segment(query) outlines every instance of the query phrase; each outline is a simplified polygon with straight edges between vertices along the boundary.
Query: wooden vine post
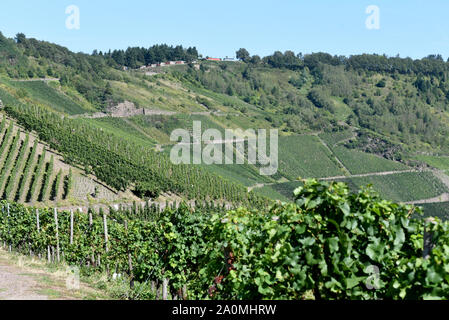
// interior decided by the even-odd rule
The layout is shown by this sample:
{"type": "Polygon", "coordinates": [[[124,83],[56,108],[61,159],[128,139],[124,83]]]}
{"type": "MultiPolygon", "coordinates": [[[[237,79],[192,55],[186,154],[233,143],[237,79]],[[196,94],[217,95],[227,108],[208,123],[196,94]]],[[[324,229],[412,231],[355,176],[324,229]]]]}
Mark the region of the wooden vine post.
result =
{"type": "MultiPolygon", "coordinates": [[[[4,211],[4,207],[2,204],[2,219],[3,217],[4,211]]],[[[5,242],[3,240],[3,248],[5,246],[5,242]]],[[[0,233],[0,235],[1,235],[1,234],[0,233]]]]}
{"type": "Polygon", "coordinates": [[[72,209],[70,212],[70,245],[73,245],[73,236],[74,220],[74,214],[72,209]]]}
{"type": "MultiPolygon", "coordinates": [[[[10,205],[11,204],[7,203],[7,208],[8,224],[8,233],[9,231],[9,225],[10,209],[10,205]]],[[[12,245],[13,244],[9,243],[9,252],[13,251],[12,250],[12,245]]]]}
{"type": "Polygon", "coordinates": [[[58,209],[54,208],[54,215],[56,230],[56,251],[57,261],[59,264],[60,260],[60,251],[59,240],[59,236],[58,215],[57,210],[58,209]]]}
{"type": "Polygon", "coordinates": [[[39,211],[40,210],[36,209],[36,222],[37,232],[40,233],[40,224],[39,215],[39,211]]]}
{"type": "MultiPolygon", "coordinates": [[[[39,235],[40,231],[40,224],[39,215],[39,211],[40,210],[36,209],[36,222],[37,232],[39,235]]],[[[39,259],[41,258],[41,254],[39,250],[38,255],[39,259]]]]}
{"type": "Polygon", "coordinates": [[[127,246],[127,250],[128,260],[130,280],[130,285],[131,289],[134,289],[134,279],[133,270],[131,252],[130,254],[128,239],[128,223],[126,219],[124,223],[125,225],[126,234],[127,238],[126,240],[127,246]]]}
{"type": "Polygon", "coordinates": [[[162,291],[162,299],[164,300],[168,300],[168,286],[169,282],[168,279],[164,278],[163,280],[162,291]]]}
{"type": "MultiPolygon", "coordinates": [[[[108,253],[108,235],[107,220],[106,213],[103,213],[103,222],[104,228],[105,246],[105,252],[108,253]]],[[[108,276],[109,274],[109,266],[106,262],[106,269],[108,276]]]]}
{"type": "MultiPolygon", "coordinates": [[[[88,209],[89,221],[89,227],[90,233],[92,233],[93,219],[91,210],[88,209]]],[[[91,260],[91,265],[94,266],[95,266],[95,254],[94,249],[92,249],[91,260]]]]}
{"type": "MultiPolygon", "coordinates": [[[[5,212],[5,208],[2,204],[2,216],[3,216],[5,212]]],[[[4,239],[3,244],[4,249],[6,249],[6,245],[7,247],[6,242],[4,239]]]]}

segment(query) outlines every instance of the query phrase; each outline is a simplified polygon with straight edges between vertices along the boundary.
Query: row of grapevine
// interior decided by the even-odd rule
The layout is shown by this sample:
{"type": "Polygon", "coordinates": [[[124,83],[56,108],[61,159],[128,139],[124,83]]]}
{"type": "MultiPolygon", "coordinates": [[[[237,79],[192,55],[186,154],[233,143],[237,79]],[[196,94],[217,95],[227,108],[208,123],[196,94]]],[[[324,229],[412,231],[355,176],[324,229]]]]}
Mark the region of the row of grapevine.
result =
{"type": "Polygon", "coordinates": [[[73,187],[73,173],[71,168],[70,167],[68,175],[64,178],[64,188],[63,199],[66,199],[70,193],[73,187]]]}
{"type": "Polygon", "coordinates": [[[43,201],[43,199],[47,199],[48,197],[48,190],[50,183],[50,179],[53,172],[54,162],[54,158],[52,154],[50,161],[47,165],[47,167],[44,174],[43,183],[38,199],[38,201],[43,201]]]}
{"type": "Polygon", "coordinates": [[[27,202],[31,202],[35,200],[36,200],[37,196],[36,195],[36,188],[38,187],[40,180],[41,173],[45,163],[46,150],[44,149],[42,153],[39,157],[39,159],[37,164],[35,168],[34,174],[33,174],[29,191],[27,195],[27,202]]]}
{"type": "MultiPolygon", "coordinates": [[[[28,207],[20,204],[3,201],[0,204],[0,240],[5,248],[44,259],[50,262],[63,262],[89,272],[96,271],[130,275],[132,281],[142,282],[146,279],[157,287],[163,284],[170,297],[178,295],[186,299],[188,290],[180,294],[181,289],[187,289],[187,275],[183,274],[187,266],[193,268],[192,263],[194,259],[190,249],[201,243],[200,234],[206,225],[205,221],[210,214],[198,212],[192,214],[192,208],[182,204],[177,210],[175,206],[167,206],[163,212],[156,204],[142,208],[135,206],[129,210],[111,210],[107,216],[101,209],[98,213],[90,209],[87,214],[80,212],[59,211],[54,209],[28,207]],[[173,230],[182,226],[186,236],[174,238],[173,230]],[[181,242],[187,250],[180,255],[181,242]],[[158,257],[157,252],[166,252],[158,257]],[[173,227],[170,221],[174,221],[173,227]]],[[[198,204],[198,207],[219,213],[224,209],[212,203],[198,204]]],[[[202,252],[201,246],[194,251],[202,252]]],[[[194,297],[193,290],[190,296],[194,297]]]]}
{"type": "Polygon", "coordinates": [[[20,131],[17,131],[17,133],[9,150],[7,154],[6,160],[1,169],[0,182],[0,194],[2,194],[3,187],[5,181],[8,176],[10,169],[14,162],[16,154],[16,150],[18,149],[20,140],[20,131]]]}
{"type": "Polygon", "coordinates": [[[15,165],[12,171],[12,173],[8,179],[9,179],[7,186],[5,189],[4,196],[7,200],[13,200],[13,190],[16,184],[16,182],[17,176],[20,171],[22,167],[24,158],[28,150],[29,140],[29,135],[27,135],[25,140],[21,148],[15,165]]]}
{"type": "MultiPolygon", "coordinates": [[[[350,194],[347,184],[309,181],[295,191],[295,203],[279,204],[261,211],[241,208],[229,211],[213,209],[196,211],[183,203],[178,209],[172,207],[160,212],[148,207],[141,210],[110,210],[109,214],[90,210],[88,214],[27,207],[19,204],[2,202],[0,216],[0,239],[4,245],[20,252],[45,257],[50,261],[63,261],[72,266],[109,273],[128,274],[132,282],[142,288],[144,283],[162,284],[171,297],[193,299],[303,299],[308,296],[317,299],[412,299],[449,298],[449,223],[435,219],[431,221],[411,218],[413,211],[420,209],[383,200],[371,190],[350,194]]],[[[150,290],[139,298],[154,298],[156,293],[150,290]]]]}
{"type": "Polygon", "coordinates": [[[28,177],[37,152],[38,145],[38,141],[36,139],[30,152],[25,164],[25,167],[19,181],[19,188],[16,194],[15,199],[15,200],[20,202],[25,200],[24,196],[27,179],[28,177]]]}
{"type": "MultiPolygon", "coordinates": [[[[9,140],[13,130],[13,124],[11,121],[5,133],[3,136],[2,143],[0,149],[0,155],[3,155],[6,148],[9,144],[9,140]]],[[[5,117],[4,116],[2,123],[2,127],[5,125],[6,121],[5,117]]],[[[2,129],[2,133],[3,135],[3,131],[2,129]]]]}
{"type": "Polygon", "coordinates": [[[61,185],[62,177],[62,169],[60,169],[57,174],[52,187],[51,191],[50,200],[54,201],[57,197],[58,196],[61,185]]]}

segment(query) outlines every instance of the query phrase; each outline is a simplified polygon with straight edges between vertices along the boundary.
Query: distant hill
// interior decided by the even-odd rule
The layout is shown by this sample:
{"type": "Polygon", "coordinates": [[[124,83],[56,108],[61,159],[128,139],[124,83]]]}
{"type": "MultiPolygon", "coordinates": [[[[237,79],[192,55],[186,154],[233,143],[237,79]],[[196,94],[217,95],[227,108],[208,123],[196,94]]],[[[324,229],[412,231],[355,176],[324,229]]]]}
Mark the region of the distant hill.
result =
{"type": "Polygon", "coordinates": [[[116,191],[131,192],[138,198],[153,198],[168,191],[186,198],[243,203],[266,203],[265,197],[287,200],[299,177],[348,180],[358,187],[371,182],[383,195],[398,201],[422,200],[436,197],[448,190],[446,175],[449,165],[445,160],[449,155],[449,64],[436,54],[418,60],[378,55],[334,56],[324,53],[301,55],[288,51],[261,58],[239,50],[240,63],[234,62],[196,61],[199,55],[195,48],[162,45],[88,54],[74,53],[60,46],[19,35],[14,40],[0,35],[0,96],[7,114],[27,129],[37,132],[40,138],[63,155],[64,161],[75,164],[116,191]],[[204,128],[280,129],[279,172],[273,176],[259,176],[257,164],[173,166],[167,156],[171,146],[170,135],[175,128],[191,129],[194,120],[201,121],[204,128]],[[143,69],[139,67],[168,60],[185,60],[188,64],[143,69]],[[117,105],[129,108],[118,116],[117,105]],[[416,183],[423,184],[418,190],[409,190],[416,183]],[[403,191],[390,193],[389,188],[403,191]]]}

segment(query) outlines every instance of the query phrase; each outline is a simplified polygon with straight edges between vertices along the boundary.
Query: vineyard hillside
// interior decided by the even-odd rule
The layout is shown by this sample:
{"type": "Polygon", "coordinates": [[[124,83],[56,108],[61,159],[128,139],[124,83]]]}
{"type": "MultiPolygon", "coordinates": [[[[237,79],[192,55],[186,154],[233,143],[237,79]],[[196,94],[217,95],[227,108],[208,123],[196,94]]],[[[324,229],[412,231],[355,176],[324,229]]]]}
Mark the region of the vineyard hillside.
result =
{"type": "Polygon", "coordinates": [[[301,55],[277,52],[264,58],[234,62],[202,60],[196,48],[171,47],[164,45],[98,54],[75,53],[61,46],[18,34],[13,40],[0,35],[0,99],[7,115],[24,129],[15,147],[13,131],[4,147],[11,155],[2,153],[4,166],[0,175],[0,192],[15,199],[21,183],[18,172],[26,168],[28,150],[22,148],[25,132],[32,132],[52,150],[60,155],[51,162],[51,153],[47,152],[43,161],[39,162],[40,150],[28,169],[30,180],[24,179],[22,201],[39,202],[50,201],[52,184],[61,168],[61,179],[68,175],[66,168],[73,167],[74,184],[71,197],[52,200],[66,202],[101,202],[105,204],[124,201],[184,199],[241,205],[263,206],[274,200],[290,200],[298,178],[347,181],[353,189],[370,184],[387,199],[413,203],[441,203],[427,208],[439,208],[446,205],[449,182],[448,170],[449,144],[449,63],[432,56],[416,60],[372,55],[337,57],[324,53],[301,55]],[[279,167],[275,175],[265,177],[259,174],[260,164],[228,165],[221,164],[175,165],[168,158],[175,142],[169,138],[175,129],[185,129],[192,135],[193,121],[200,121],[203,129],[217,129],[222,135],[226,129],[277,129],[279,136],[279,167]],[[182,65],[155,68],[150,66],[174,58],[187,61],[182,65]]]}
{"type": "Polygon", "coordinates": [[[107,186],[98,181],[95,176],[86,174],[83,169],[69,164],[64,159],[57,151],[49,147],[49,145],[39,140],[35,133],[26,130],[16,122],[1,112],[0,148],[1,152],[0,161],[0,191],[5,199],[38,206],[85,206],[97,203],[131,202],[139,199],[130,192],[116,192],[107,186]]]}

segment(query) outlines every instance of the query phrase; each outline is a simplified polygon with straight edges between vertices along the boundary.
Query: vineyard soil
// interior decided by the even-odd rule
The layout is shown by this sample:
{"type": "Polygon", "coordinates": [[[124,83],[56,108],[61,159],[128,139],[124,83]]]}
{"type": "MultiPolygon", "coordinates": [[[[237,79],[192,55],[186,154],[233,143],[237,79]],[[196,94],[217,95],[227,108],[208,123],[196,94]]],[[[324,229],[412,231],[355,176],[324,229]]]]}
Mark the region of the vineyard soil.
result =
{"type": "Polygon", "coordinates": [[[51,269],[41,261],[39,261],[18,255],[9,253],[0,248],[0,300],[98,300],[108,299],[106,294],[96,289],[94,289],[82,283],[80,285],[80,290],[68,290],[66,287],[64,272],[60,270],[51,269]]]}

